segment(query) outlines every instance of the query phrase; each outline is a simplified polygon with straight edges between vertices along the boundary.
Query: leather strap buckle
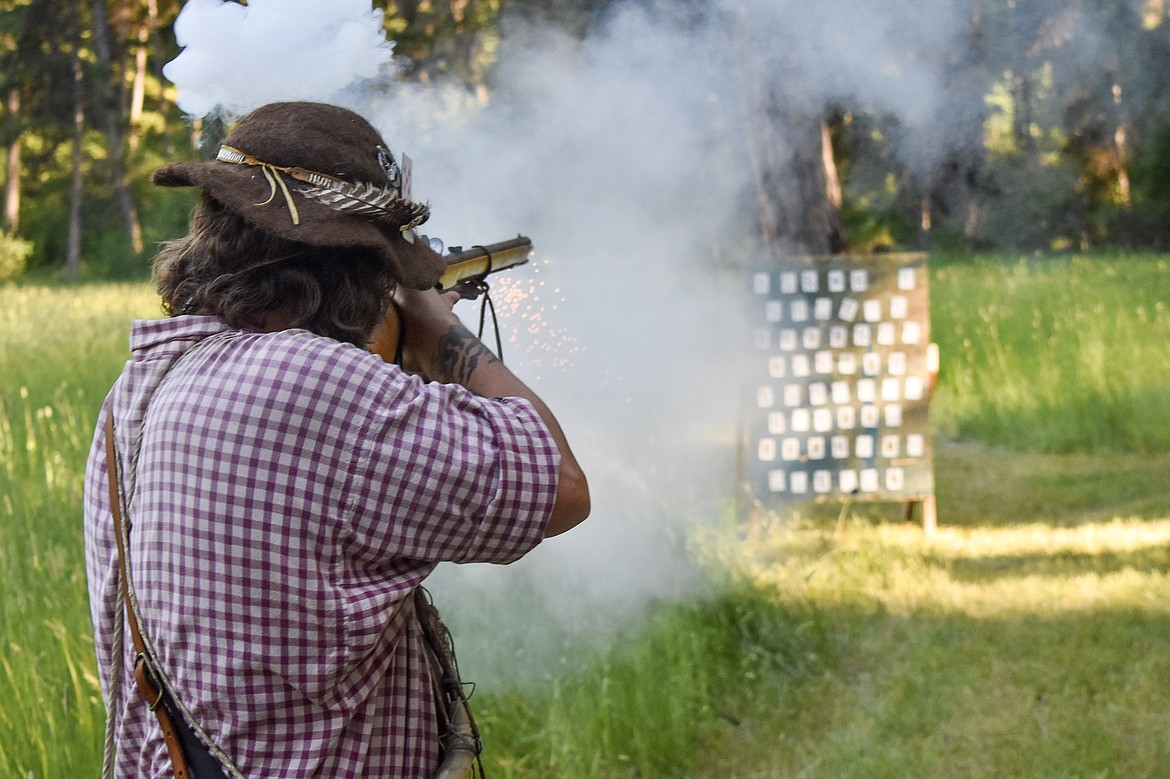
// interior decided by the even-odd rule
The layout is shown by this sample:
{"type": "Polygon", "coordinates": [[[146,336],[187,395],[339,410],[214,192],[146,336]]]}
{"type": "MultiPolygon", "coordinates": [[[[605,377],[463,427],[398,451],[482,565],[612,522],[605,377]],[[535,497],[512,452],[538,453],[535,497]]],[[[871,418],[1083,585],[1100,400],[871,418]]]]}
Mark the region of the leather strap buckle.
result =
{"type": "Polygon", "coordinates": [[[163,701],[163,696],[152,669],[149,660],[144,653],[140,652],[134,658],[134,672],[137,688],[140,695],[147,704],[152,712],[156,712],[163,701]]]}

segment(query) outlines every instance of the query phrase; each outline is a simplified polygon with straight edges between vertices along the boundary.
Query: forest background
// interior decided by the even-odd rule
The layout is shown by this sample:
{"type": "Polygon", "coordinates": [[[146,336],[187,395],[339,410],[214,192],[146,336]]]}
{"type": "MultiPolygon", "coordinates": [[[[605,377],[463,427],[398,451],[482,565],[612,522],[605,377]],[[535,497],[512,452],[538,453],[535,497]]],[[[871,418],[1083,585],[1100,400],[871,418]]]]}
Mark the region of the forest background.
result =
{"type": "MultiPolygon", "coordinates": [[[[960,0],[923,12],[915,25],[892,13],[895,57],[873,62],[875,81],[842,89],[810,90],[803,84],[832,81],[831,65],[800,47],[801,24],[818,24],[814,39],[840,41],[834,59],[866,56],[849,3],[831,2],[816,19],[804,18],[782,29],[754,23],[760,4],[681,2],[640,4],[679,28],[707,24],[714,15],[729,20],[689,58],[731,57],[741,93],[756,103],[740,134],[753,174],[740,198],[754,219],[754,237],[769,251],[864,251],[883,248],[988,250],[1166,249],[1170,242],[1170,4],[1165,0],[960,0]],[[922,63],[930,63],[936,97],[926,117],[892,109],[876,80],[897,81],[922,63]]],[[[161,68],[180,52],[172,26],[183,5],[175,0],[0,0],[0,94],[4,95],[0,145],[5,154],[0,280],[30,273],[42,278],[132,278],[145,276],[144,255],[184,228],[192,196],[149,187],[149,172],[167,160],[202,157],[223,130],[215,121],[184,115],[161,68]]],[[[397,58],[393,79],[401,83],[457,85],[472,103],[489,103],[501,83],[496,63],[503,35],[519,22],[550,25],[569,38],[581,40],[609,23],[618,4],[612,0],[401,0],[375,3],[397,58]]],[[[784,20],[786,11],[769,6],[771,18],[784,20]]]]}

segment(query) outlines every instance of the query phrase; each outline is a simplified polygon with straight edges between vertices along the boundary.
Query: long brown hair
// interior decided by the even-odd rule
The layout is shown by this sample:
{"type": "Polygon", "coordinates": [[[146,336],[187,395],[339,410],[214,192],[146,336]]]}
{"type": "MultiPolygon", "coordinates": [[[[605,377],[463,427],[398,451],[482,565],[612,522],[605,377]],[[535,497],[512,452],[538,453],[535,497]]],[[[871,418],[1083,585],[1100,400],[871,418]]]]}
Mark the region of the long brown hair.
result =
{"type": "Polygon", "coordinates": [[[193,214],[190,231],[185,237],[166,243],[154,259],[153,276],[162,297],[164,311],[171,316],[194,313],[210,314],[239,329],[262,329],[273,314],[292,327],[300,327],[334,339],[363,346],[386,312],[395,283],[390,266],[369,249],[320,247],[279,238],[254,227],[204,193],[193,214]]]}

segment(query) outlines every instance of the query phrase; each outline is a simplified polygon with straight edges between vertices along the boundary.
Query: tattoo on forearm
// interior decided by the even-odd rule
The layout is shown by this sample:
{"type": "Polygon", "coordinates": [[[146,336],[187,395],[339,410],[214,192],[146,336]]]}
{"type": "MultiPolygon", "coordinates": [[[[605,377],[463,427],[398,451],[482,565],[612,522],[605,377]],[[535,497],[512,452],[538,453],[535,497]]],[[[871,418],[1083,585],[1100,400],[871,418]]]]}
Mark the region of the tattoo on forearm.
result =
{"type": "Polygon", "coordinates": [[[439,341],[436,361],[440,379],[465,385],[479,365],[499,362],[498,358],[469,332],[464,328],[454,325],[439,341]]]}

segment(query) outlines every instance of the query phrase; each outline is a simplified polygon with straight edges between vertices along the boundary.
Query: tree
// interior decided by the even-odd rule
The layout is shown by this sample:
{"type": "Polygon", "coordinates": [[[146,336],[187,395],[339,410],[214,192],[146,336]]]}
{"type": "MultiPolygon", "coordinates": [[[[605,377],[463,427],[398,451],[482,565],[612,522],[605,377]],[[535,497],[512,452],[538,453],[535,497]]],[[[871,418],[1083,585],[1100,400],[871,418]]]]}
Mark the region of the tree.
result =
{"type": "Polygon", "coordinates": [[[129,153],[136,152],[139,140],[140,126],[144,110],[150,46],[159,22],[158,5],[156,0],[146,0],[141,17],[135,23],[134,63],[131,96],[128,116],[129,132],[127,140],[129,153]]]}
{"type": "MultiPolygon", "coordinates": [[[[23,174],[29,186],[22,189],[22,208],[29,199],[40,213],[36,242],[59,242],[64,235],[67,239],[61,250],[67,269],[74,272],[80,263],[81,187],[84,161],[82,135],[84,128],[77,120],[84,118],[83,69],[81,7],[78,0],[29,0],[13,19],[15,46],[11,53],[9,73],[20,87],[20,137],[35,140],[22,151],[23,174]],[[59,224],[60,208],[48,209],[45,203],[69,203],[67,224],[59,224]],[[62,164],[67,166],[68,176],[60,176],[62,164]]],[[[22,217],[22,231],[32,227],[22,217]]]]}
{"type": "Polygon", "coordinates": [[[480,99],[486,99],[486,79],[488,70],[494,61],[499,38],[500,0],[387,0],[386,5],[385,24],[389,35],[396,43],[396,53],[407,57],[411,60],[410,76],[425,84],[438,75],[447,75],[459,78],[479,95],[480,99]]]}
{"type": "Polygon", "coordinates": [[[978,216],[970,233],[979,240],[1040,248],[1084,246],[1118,238],[1108,234],[1112,215],[1125,213],[1132,205],[1131,170],[1136,136],[1151,102],[1137,95],[1145,89],[1148,51],[1142,13],[1151,5],[1145,0],[1074,0],[1062,4],[1045,0],[977,0],[973,5],[972,38],[964,76],[976,84],[987,108],[983,118],[983,158],[979,167],[978,216]]]}
{"type": "Polygon", "coordinates": [[[92,35],[97,62],[92,75],[95,111],[106,135],[110,168],[109,174],[131,247],[135,253],[141,253],[143,249],[142,233],[137,211],[126,180],[125,147],[122,123],[125,113],[118,97],[120,90],[114,88],[114,83],[124,83],[120,77],[122,69],[115,66],[105,0],[91,0],[92,35]]]}
{"type": "Polygon", "coordinates": [[[3,146],[7,146],[3,203],[3,227],[12,234],[19,228],[21,185],[21,82],[15,56],[27,9],[27,2],[8,0],[0,4],[0,52],[0,71],[4,74],[0,79],[0,94],[5,95],[5,116],[3,126],[3,146]]]}
{"type": "Polygon", "coordinates": [[[80,276],[81,258],[82,222],[84,162],[83,148],[86,116],[84,94],[84,71],[80,36],[78,32],[73,48],[72,73],[73,116],[71,154],[71,175],[69,193],[69,215],[67,248],[64,266],[64,276],[70,280],[75,280],[80,276]]]}
{"type": "MultiPolygon", "coordinates": [[[[759,38],[744,5],[733,8],[733,31],[737,73],[748,126],[746,142],[753,168],[761,239],[766,250],[777,260],[789,254],[829,255],[847,251],[848,241],[842,217],[842,195],[828,124],[828,107],[822,99],[799,88],[799,79],[788,80],[774,77],[779,67],[770,42],[759,38]]],[[[800,63],[785,63],[790,67],[800,67],[800,63]]]]}
{"type": "MultiPolygon", "coordinates": [[[[1170,245],[1170,80],[1160,77],[1170,70],[1170,0],[960,0],[960,29],[943,32],[914,21],[937,6],[920,6],[909,17],[895,17],[895,8],[856,2],[795,3],[791,0],[678,0],[650,5],[675,25],[718,25],[737,68],[729,88],[738,85],[749,118],[745,134],[760,243],[773,255],[821,254],[884,243],[905,246],[928,240],[939,246],[1056,248],[1109,243],[1147,246],[1170,245]],[[877,38],[902,48],[906,61],[934,68],[944,86],[926,132],[949,135],[947,146],[913,159],[920,132],[881,99],[876,78],[854,92],[816,92],[836,65],[830,57],[877,38]],[[854,36],[863,21],[882,28],[869,38],[854,36]],[[848,8],[865,11],[864,20],[841,15],[848,8]]],[[[114,266],[155,235],[170,235],[186,219],[187,201],[162,191],[135,202],[130,176],[173,156],[192,136],[192,127],[176,108],[160,67],[177,53],[172,27],[184,0],[0,0],[0,148],[4,153],[3,227],[37,243],[33,263],[79,267],[83,253],[95,264],[114,266]]],[[[385,26],[398,51],[413,61],[403,78],[426,83],[440,76],[458,78],[479,100],[491,100],[497,45],[514,19],[556,24],[573,35],[586,36],[605,24],[616,0],[386,0],[385,26]]]]}
{"type": "Polygon", "coordinates": [[[9,88],[6,109],[5,136],[7,140],[8,150],[6,157],[6,172],[4,193],[3,226],[11,233],[15,233],[19,226],[20,204],[21,151],[20,130],[20,90],[14,86],[9,88]]]}

